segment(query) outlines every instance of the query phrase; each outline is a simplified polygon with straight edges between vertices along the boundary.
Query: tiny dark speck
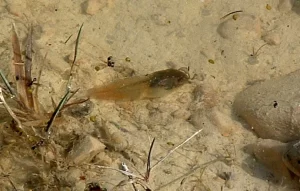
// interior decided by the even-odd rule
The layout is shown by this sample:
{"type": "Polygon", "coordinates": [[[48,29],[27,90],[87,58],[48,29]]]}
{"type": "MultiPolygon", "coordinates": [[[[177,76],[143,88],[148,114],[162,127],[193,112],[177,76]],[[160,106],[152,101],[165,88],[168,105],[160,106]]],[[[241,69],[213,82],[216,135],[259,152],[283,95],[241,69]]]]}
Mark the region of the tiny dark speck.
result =
{"type": "Polygon", "coordinates": [[[277,101],[274,101],[273,107],[276,108],[277,108],[278,104],[277,101]]]}

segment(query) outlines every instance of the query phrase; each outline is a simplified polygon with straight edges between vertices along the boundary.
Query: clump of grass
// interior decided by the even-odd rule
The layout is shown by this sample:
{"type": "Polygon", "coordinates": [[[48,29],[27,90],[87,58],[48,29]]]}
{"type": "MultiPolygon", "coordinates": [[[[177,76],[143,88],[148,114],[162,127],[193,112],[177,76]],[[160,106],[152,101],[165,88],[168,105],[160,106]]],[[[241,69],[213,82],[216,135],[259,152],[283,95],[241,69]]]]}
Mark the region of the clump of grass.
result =
{"type": "MultiPolygon", "coordinates": [[[[114,190],[118,190],[128,184],[132,184],[133,190],[138,191],[137,185],[141,186],[145,191],[149,191],[153,190],[149,184],[150,180],[151,171],[155,168],[157,167],[163,162],[170,157],[170,155],[189,141],[194,137],[200,133],[203,129],[201,129],[197,131],[192,135],[186,139],[181,143],[169,151],[167,153],[164,157],[159,160],[153,165],[151,165],[151,154],[154,147],[155,139],[152,140],[149,150],[147,160],[146,171],[144,175],[142,174],[137,175],[130,171],[126,164],[122,162],[122,169],[118,169],[110,167],[97,165],[89,165],[101,169],[108,169],[117,171],[128,177],[128,179],[123,180],[117,185],[112,189],[114,190]]],[[[208,165],[217,161],[219,160],[215,160],[203,165],[199,165],[195,167],[189,172],[184,175],[184,176],[176,178],[174,181],[170,182],[162,186],[165,187],[168,185],[173,183],[181,178],[183,178],[188,176],[192,174],[197,170],[203,168],[204,168],[208,165]]],[[[156,188],[155,190],[161,189],[161,186],[160,188],[156,188]]]]}
{"type": "MultiPolygon", "coordinates": [[[[12,38],[11,38],[13,54],[13,59],[11,67],[14,80],[13,86],[11,84],[0,69],[0,77],[4,83],[0,87],[0,103],[10,116],[9,120],[5,122],[7,128],[1,127],[0,132],[1,155],[0,160],[0,164],[4,163],[8,166],[11,164],[12,168],[8,170],[4,167],[0,165],[0,185],[1,189],[6,187],[10,190],[18,190],[22,188],[30,190],[51,190],[59,188],[59,179],[53,175],[58,171],[59,163],[63,158],[60,146],[55,143],[50,136],[52,127],[59,113],[68,106],[81,103],[87,100],[77,100],[72,103],[68,103],[78,90],[72,91],[71,85],[73,70],[76,60],[80,34],[81,34],[82,24],[76,40],[75,53],[65,94],[57,106],[55,107],[53,112],[45,112],[38,100],[38,90],[42,69],[39,73],[38,78],[32,78],[33,52],[33,29],[31,25],[29,28],[24,53],[22,52],[19,39],[15,25],[13,23],[12,28],[12,38]],[[49,160],[45,155],[50,152],[54,154],[54,159],[49,160]],[[2,185],[3,180],[5,182],[5,186],[2,185]],[[44,144],[46,147],[39,147],[44,144]]],[[[45,61],[47,55],[44,58],[45,61]]]]}

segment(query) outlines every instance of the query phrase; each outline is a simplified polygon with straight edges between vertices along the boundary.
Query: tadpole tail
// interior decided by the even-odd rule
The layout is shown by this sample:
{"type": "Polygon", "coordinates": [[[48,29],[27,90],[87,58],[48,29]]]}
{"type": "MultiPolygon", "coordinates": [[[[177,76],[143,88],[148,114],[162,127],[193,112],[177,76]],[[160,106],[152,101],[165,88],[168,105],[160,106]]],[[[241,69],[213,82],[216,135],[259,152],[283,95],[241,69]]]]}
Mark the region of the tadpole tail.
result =
{"type": "Polygon", "coordinates": [[[127,78],[115,81],[109,84],[92,88],[87,91],[87,95],[89,98],[101,100],[116,100],[129,101],[141,99],[142,94],[146,91],[149,86],[147,78],[143,76],[144,77],[137,77],[127,78]]]}

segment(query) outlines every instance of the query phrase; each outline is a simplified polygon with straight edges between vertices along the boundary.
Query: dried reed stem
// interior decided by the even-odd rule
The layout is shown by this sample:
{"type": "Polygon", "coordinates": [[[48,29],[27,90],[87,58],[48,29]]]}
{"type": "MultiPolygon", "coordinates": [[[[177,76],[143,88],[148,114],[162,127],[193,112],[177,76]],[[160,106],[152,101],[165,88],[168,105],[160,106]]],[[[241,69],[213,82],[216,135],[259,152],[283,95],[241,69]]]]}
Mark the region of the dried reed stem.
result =
{"type": "Polygon", "coordinates": [[[150,170],[154,169],[154,168],[166,159],[175,151],[190,140],[195,136],[200,133],[203,129],[201,129],[199,130],[192,135],[180,144],[168,152],[168,154],[156,163],[150,168],[150,170]]]}
{"type": "Polygon", "coordinates": [[[19,41],[18,36],[15,29],[15,25],[13,23],[12,28],[12,37],[13,57],[13,65],[16,83],[17,89],[17,98],[21,101],[19,102],[23,104],[21,106],[26,109],[29,109],[28,104],[26,93],[26,84],[25,77],[24,64],[21,58],[21,52],[20,45],[19,41]]]}
{"type": "Polygon", "coordinates": [[[3,104],[5,108],[13,119],[17,124],[17,126],[19,129],[20,130],[24,133],[25,133],[27,137],[29,136],[26,132],[22,125],[20,121],[12,110],[8,105],[5,100],[2,92],[2,88],[0,88],[0,103],[2,103],[3,104]]]}
{"type": "Polygon", "coordinates": [[[32,67],[32,26],[31,26],[29,31],[26,43],[25,64],[24,66],[25,70],[25,80],[26,86],[25,88],[26,92],[26,96],[28,104],[28,106],[30,109],[34,109],[35,107],[34,102],[31,85],[32,85],[31,69],[32,67]]]}

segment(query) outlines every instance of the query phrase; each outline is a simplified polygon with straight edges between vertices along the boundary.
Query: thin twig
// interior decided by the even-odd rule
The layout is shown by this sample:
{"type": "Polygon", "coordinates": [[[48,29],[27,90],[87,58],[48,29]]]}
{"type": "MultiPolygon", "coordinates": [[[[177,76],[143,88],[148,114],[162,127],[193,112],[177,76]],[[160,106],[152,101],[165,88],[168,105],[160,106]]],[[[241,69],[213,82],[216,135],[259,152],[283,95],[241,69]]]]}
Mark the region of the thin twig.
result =
{"type": "Polygon", "coordinates": [[[257,49],[256,53],[253,46],[253,53],[249,55],[251,56],[255,56],[253,57],[260,55],[258,54],[261,49],[266,45],[268,44],[266,43],[262,45],[257,49]]]}
{"type": "Polygon", "coordinates": [[[67,101],[68,101],[79,91],[79,87],[77,90],[71,92],[71,94],[68,98],[67,101]]]}
{"type": "Polygon", "coordinates": [[[237,10],[239,11],[234,11],[229,13],[219,19],[223,19],[229,16],[229,15],[241,12],[244,12],[241,10],[237,10]]]}
{"type": "Polygon", "coordinates": [[[155,139],[156,138],[154,138],[150,146],[149,152],[148,153],[147,164],[145,177],[145,181],[147,182],[150,176],[151,166],[151,153],[154,145],[155,139]]]}
{"type": "Polygon", "coordinates": [[[155,167],[166,159],[176,150],[186,143],[190,140],[195,136],[200,133],[203,129],[200,129],[191,136],[184,141],[173,149],[169,151],[167,155],[160,160],[151,167],[151,170],[155,168],[155,167]]]}
{"type": "MultiPolygon", "coordinates": [[[[131,180],[132,181],[131,185],[132,184],[134,191],[138,191],[138,189],[137,189],[134,181],[133,181],[133,177],[132,176],[128,176],[129,180],[131,180]]],[[[123,170],[127,172],[131,172],[128,167],[123,161],[121,165],[123,169],[123,170]]]]}
{"type": "Polygon", "coordinates": [[[76,40],[75,49],[73,61],[71,67],[68,81],[67,85],[67,89],[71,89],[71,83],[73,75],[72,73],[73,71],[77,56],[78,47],[79,43],[79,39],[83,25],[83,22],[82,25],[80,27],[76,40]]]}
{"type": "MultiPolygon", "coordinates": [[[[126,163],[122,163],[122,166],[124,170],[122,170],[110,167],[97,165],[93,165],[93,166],[94,166],[101,169],[109,169],[117,171],[129,177],[129,180],[123,181],[122,181],[115,187],[120,187],[122,185],[126,185],[124,184],[130,183],[134,186],[133,187],[135,190],[136,191],[137,189],[135,185],[135,184],[139,184],[147,191],[151,191],[150,186],[145,182],[143,177],[140,177],[130,172],[127,166],[127,165],[124,164],[126,163]]],[[[90,166],[92,166],[92,165],[93,164],[87,164],[90,166]]]]}
{"type": "Polygon", "coordinates": [[[8,177],[7,176],[9,183],[10,181],[11,186],[13,187],[14,191],[18,191],[11,179],[8,177]]]}
{"type": "Polygon", "coordinates": [[[1,174],[5,179],[6,177],[13,188],[14,191],[17,191],[17,189],[14,184],[10,178],[8,174],[2,174],[4,173],[1,174]]]}
{"type": "Polygon", "coordinates": [[[156,190],[158,190],[156,191],[161,190],[161,189],[166,187],[181,179],[185,178],[191,175],[197,171],[199,169],[205,168],[211,164],[216,163],[214,162],[222,161],[222,158],[218,158],[213,160],[200,165],[198,165],[194,167],[188,172],[180,176],[169,182],[164,185],[160,186],[161,187],[154,189],[156,190]]]}
{"type": "Polygon", "coordinates": [[[0,88],[0,103],[2,103],[7,111],[13,119],[17,124],[17,126],[21,132],[26,133],[24,134],[28,137],[29,135],[27,134],[20,121],[12,110],[8,105],[5,100],[2,92],[2,88],[0,88]]]}
{"type": "Polygon", "coordinates": [[[72,33],[65,41],[64,43],[66,44],[73,35],[72,33]]]}
{"type": "Polygon", "coordinates": [[[61,109],[63,110],[73,105],[76,105],[84,103],[88,101],[90,99],[88,98],[84,99],[77,100],[71,103],[65,104],[63,108],[61,109]]]}

